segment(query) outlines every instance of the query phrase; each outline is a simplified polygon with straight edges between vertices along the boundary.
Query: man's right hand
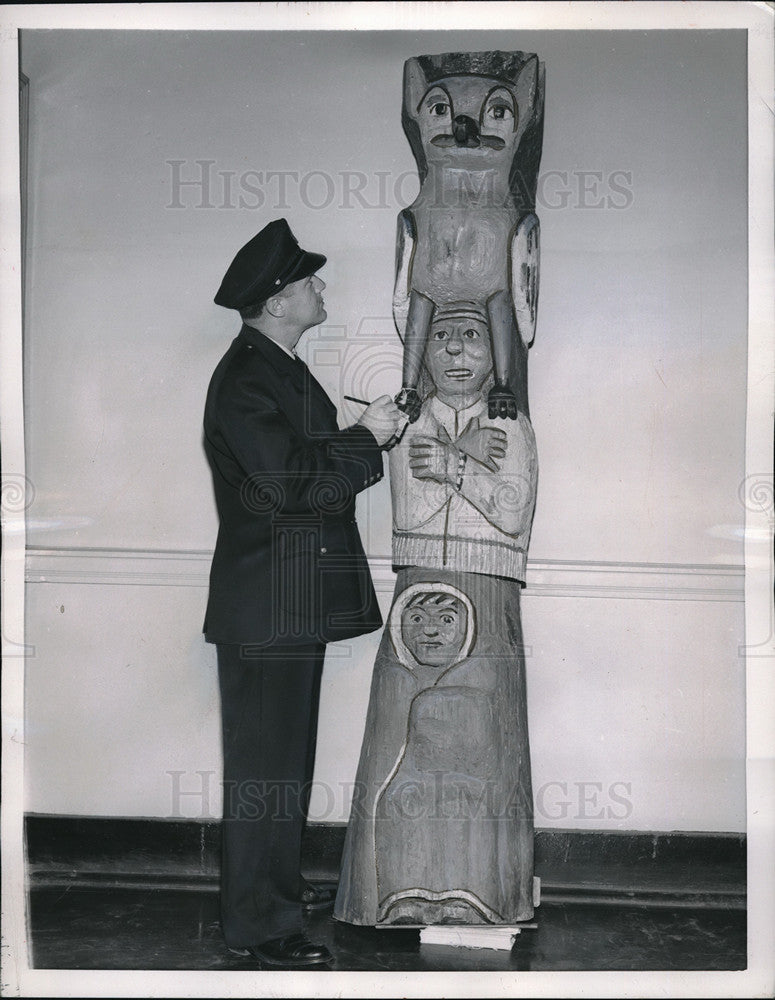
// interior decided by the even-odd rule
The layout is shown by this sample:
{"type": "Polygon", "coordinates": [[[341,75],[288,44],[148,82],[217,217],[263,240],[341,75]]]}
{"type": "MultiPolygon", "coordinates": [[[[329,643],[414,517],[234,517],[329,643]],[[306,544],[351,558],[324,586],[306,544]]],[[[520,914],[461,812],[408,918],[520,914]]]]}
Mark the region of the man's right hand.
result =
{"type": "Polygon", "coordinates": [[[358,422],[365,427],[372,433],[380,447],[385,446],[403,427],[408,420],[388,394],[379,397],[366,408],[358,422]]]}

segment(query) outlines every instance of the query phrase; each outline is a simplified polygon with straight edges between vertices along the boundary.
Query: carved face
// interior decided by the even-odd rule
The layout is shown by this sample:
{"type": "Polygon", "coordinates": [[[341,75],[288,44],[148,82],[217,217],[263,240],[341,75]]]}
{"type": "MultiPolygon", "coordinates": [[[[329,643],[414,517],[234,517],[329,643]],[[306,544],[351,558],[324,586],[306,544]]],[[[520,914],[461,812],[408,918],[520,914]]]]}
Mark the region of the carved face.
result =
{"type": "MultiPolygon", "coordinates": [[[[518,150],[523,137],[541,127],[543,102],[543,72],[536,56],[528,53],[491,51],[480,53],[453,53],[412,58],[405,63],[403,122],[423,181],[430,167],[474,172],[493,171],[507,178],[518,151],[534,160],[535,135],[528,140],[529,150],[518,150]]],[[[527,189],[532,189],[537,163],[525,164],[527,189]]]]}
{"type": "Polygon", "coordinates": [[[479,397],[492,367],[492,360],[488,327],[484,321],[471,316],[442,315],[433,320],[425,351],[425,363],[440,398],[451,405],[469,405],[479,397]]]}
{"type": "Polygon", "coordinates": [[[447,666],[455,662],[459,657],[465,640],[467,627],[467,610],[460,600],[450,594],[432,592],[419,595],[404,609],[401,619],[401,631],[404,642],[414,658],[421,664],[440,667],[447,666]]]}
{"type": "Polygon", "coordinates": [[[449,161],[472,170],[490,168],[497,162],[511,163],[517,145],[519,112],[515,92],[496,79],[476,76],[462,76],[443,79],[431,86],[420,102],[416,115],[420,130],[420,136],[429,162],[449,161]]]}

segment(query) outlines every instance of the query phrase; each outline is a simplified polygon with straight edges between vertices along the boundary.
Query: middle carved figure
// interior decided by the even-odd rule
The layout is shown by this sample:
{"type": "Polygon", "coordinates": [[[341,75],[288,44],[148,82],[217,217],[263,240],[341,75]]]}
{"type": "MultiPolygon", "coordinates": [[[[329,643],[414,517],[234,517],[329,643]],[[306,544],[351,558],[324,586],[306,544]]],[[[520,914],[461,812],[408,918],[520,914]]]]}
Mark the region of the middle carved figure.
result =
{"type": "Polygon", "coordinates": [[[543,70],[534,54],[493,52],[423,56],[406,62],[404,78],[404,126],[418,162],[422,189],[416,203],[399,217],[394,313],[404,344],[403,388],[397,401],[411,420],[389,457],[393,520],[393,563],[397,576],[392,606],[377,655],[334,915],[339,920],[365,925],[514,924],[533,917],[533,809],[520,600],[536,497],[538,460],[527,404],[526,353],[534,334],[538,286],[538,221],[533,212],[542,127],[543,70]]]}

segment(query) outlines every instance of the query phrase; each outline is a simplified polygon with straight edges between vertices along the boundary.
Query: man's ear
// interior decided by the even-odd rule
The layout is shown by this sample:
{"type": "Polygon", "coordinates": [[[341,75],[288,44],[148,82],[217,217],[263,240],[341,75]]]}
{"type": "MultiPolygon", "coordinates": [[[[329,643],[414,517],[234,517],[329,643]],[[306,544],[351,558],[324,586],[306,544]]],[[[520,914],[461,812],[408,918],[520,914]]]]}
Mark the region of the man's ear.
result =
{"type": "Polygon", "coordinates": [[[264,311],[276,318],[279,318],[283,316],[285,312],[285,305],[284,298],[279,295],[268,298],[264,305],[264,311]]]}

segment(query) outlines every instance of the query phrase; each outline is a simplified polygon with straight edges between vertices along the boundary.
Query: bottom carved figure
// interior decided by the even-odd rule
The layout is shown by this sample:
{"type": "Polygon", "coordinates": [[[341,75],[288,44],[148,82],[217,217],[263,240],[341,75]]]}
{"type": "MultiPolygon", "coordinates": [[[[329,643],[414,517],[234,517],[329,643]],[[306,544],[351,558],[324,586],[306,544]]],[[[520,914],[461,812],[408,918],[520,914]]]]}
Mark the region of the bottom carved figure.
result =
{"type": "Polygon", "coordinates": [[[334,916],[339,920],[365,925],[493,924],[510,925],[533,916],[533,808],[527,723],[525,668],[520,612],[519,581],[467,572],[410,567],[399,570],[392,608],[376,661],[334,916]]]}

